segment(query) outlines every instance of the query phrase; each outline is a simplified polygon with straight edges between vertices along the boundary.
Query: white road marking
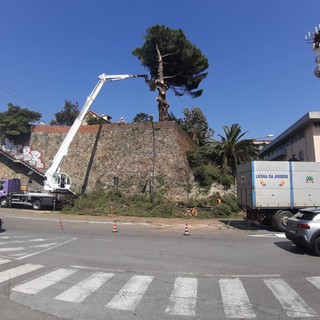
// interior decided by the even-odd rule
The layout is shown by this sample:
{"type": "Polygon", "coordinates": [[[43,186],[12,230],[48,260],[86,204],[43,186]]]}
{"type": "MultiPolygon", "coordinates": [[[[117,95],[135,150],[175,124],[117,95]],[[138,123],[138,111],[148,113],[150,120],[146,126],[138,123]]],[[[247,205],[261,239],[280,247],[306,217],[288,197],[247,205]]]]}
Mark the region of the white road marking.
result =
{"type": "Polygon", "coordinates": [[[307,277],[306,279],[319,289],[320,289],[320,277],[307,277]]]}
{"type": "Polygon", "coordinates": [[[11,257],[20,257],[25,255],[27,253],[23,252],[19,252],[21,253],[12,253],[8,255],[11,257]]]}
{"type": "Polygon", "coordinates": [[[60,246],[68,243],[77,239],[78,238],[74,238],[69,240],[68,240],[58,244],[49,248],[47,248],[44,250],[36,252],[29,254],[26,255],[16,259],[19,260],[33,256],[47,251],[51,250],[60,246]]]}
{"type": "Polygon", "coordinates": [[[268,238],[272,238],[275,236],[272,234],[256,234],[252,235],[247,235],[250,237],[259,237],[268,238]]]}
{"type": "Polygon", "coordinates": [[[274,234],[276,237],[281,238],[286,238],[286,235],[284,233],[280,233],[278,234],[274,234]]]}
{"type": "Polygon", "coordinates": [[[253,310],[246,292],[240,279],[236,278],[237,279],[220,279],[219,281],[221,294],[224,307],[225,316],[228,318],[241,318],[239,319],[255,318],[256,316],[253,310]]]}
{"type": "Polygon", "coordinates": [[[197,288],[198,284],[198,280],[195,278],[186,278],[180,277],[175,280],[174,289],[172,293],[170,298],[170,302],[166,310],[167,313],[175,315],[193,316],[196,314],[195,309],[196,311],[197,288]]]}
{"type": "Polygon", "coordinates": [[[62,268],[54,271],[31,281],[25,283],[21,285],[14,288],[12,289],[15,291],[28,294],[35,294],[48,287],[64,279],[70,275],[77,271],[78,270],[66,269],[62,269],[62,268]]]}
{"type": "Polygon", "coordinates": [[[26,264],[24,265],[10,269],[0,272],[0,283],[10,280],[14,278],[28,273],[34,271],[43,267],[43,265],[30,264],[26,264]]]}
{"type": "Polygon", "coordinates": [[[0,245],[5,245],[15,243],[20,243],[35,242],[40,242],[47,241],[47,239],[31,239],[27,240],[20,240],[4,241],[0,242],[0,245]]]}
{"type": "Polygon", "coordinates": [[[105,307],[110,308],[124,310],[133,311],[138,304],[141,300],[149,285],[152,281],[154,277],[152,276],[143,276],[135,275],[127,282],[119,292],[105,307]]]}
{"type": "Polygon", "coordinates": [[[96,290],[108,280],[114,276],[114,274],[112,273],[106,273],[98,272],[93,274],[89,277],[80,282],[68,290],[57,296],[55,299],[64,301],[69,302],[79,303],[86,299],[90,294],[96,290]]]}
{"type": "Polygon", "coordinates": [[[55,242],[53,243],[49,243],[37,245],[28,246],[28,248],[49,248],[55,245],[57,245],[57,243],[55,242]]]}
{"type": "Polygon", "coordinates": [[[267,286],[272,292],[276,298],[282,306],[286,311],[288,317],[313,317],[317,316],[317,313],[305,303],[305,302],[297,293],[297,292],[292,289],[289,284],[282,279],[264,279],[264,281],[267,286]]]}
{"type": "Polygon", "coordinates": [[[0,239],[4,239],[19,238],[27,238],[31,236],[0,236],[0,239]]]}
{"type": "Polygon", "coordinates": [[[0,266],[2,264],[6,264],[7,263],[12,261],[8,259],[4,259],[0,258],[0,266]]]}
{"type": "Polygon", "coordinates": [[[22,247],[11,247],[7,248],[0,248],[0,252],[6,252],[17,251],[24,250],[24,248],[22,247]]]}
{"type": "Polygon", "coordinates": [[[249,235],[247,236],[254,237],[270,238],[275,238],[273,237],[280,238],[286,238],[285,234],[283,233],[276,233],[274,234],[261,234],[249,235]]]}

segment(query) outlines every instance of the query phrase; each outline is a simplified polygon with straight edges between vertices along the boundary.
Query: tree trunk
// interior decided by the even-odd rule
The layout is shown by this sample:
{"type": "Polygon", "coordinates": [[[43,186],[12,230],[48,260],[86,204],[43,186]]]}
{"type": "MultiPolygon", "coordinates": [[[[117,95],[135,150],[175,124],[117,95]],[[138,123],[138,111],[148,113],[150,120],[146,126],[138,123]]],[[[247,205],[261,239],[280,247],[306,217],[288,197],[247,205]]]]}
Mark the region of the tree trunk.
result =
{"type": "Polygon", "coordinates": [[[155,81],[157,86],[156,89],[157,89],[159,94],[158,95],[156,99],[157,102],[158,100],[159,121],[169,120],[168,110],[169,106],[168,100],[167,102],[166,98],[166,93],[167,87],[164,81],[163,68],[163,63],[161,54],[159,49],[157,45],[156,44],[156,48],[158,56],[158,77],[155,81]]]}

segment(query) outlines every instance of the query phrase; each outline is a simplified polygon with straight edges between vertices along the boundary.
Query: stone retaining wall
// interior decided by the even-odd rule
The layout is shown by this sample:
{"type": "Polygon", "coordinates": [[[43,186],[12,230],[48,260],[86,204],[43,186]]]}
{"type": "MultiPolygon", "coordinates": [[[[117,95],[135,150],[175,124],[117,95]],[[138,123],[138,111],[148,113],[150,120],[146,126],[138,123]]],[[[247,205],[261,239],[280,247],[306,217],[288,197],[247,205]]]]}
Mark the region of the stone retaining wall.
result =
{"type": "MultiPolygon", "coordinates": [[[[190,180],[190,170],[185,153],[194,147],[194,143],[174,121],[167,121],[154,124],[154,141],[152,123],[144,123],[109,124],[88,126],[81,126],[69,148],[68,154],[63,163],[60,171],[69,174],[73,182],[72,188],[77,193],[92,191],[98,182],[103,188],[114,188],[114,177],[118,177],[120,190],[128,192],[141,192],[148,190],[154,163],[155,175],[155,185],[156,191],[160,191],[175,199],[186,199],[186,187],[190,180]],[[155,156],[153,164],[153,141],[155,145],[155,156]]],[[[56,126],[35,126],[29,138],[21,144],[6,140],[2,144],[2,149],[16,158],[29,163],[39,171],[45,173],[68,131],[70,127],[56,126]]],[[[21,164],[10,161],[0,155],[0,177],[20,177],[24,183],[28,183],[27,169],[21,168],[21,164]]],[[[42,182],[35,178],[35,183],[40,183],[37,187],[33,183],[32,187],[39,189],[42,182]]]]}

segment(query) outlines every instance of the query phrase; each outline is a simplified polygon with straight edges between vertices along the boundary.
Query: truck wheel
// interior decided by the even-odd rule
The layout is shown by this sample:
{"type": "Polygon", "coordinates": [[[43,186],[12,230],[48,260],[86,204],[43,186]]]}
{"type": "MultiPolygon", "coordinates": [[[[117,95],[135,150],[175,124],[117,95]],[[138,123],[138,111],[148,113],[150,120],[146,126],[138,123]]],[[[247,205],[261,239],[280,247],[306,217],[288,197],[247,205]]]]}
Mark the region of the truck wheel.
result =
{"type": "Polygon", "coordinates": [[[280,211],[274,215],[274,224],[276,228],[280,231],[285,231],[288,219],[292,217],[294,215],[289,211],[280,211]]]}
{"type": "Polygon", "coordinates": [[[2,198],[0,201],[0,206],[3,208],[7,208],[9,204],[9,202],[7,198],[2,198]]]}
{"type": "Polygon", "coordinates": [[[317,256],[320,256],[320,236],[316,238],[314,242],[313,247],[314,251],[317,256]]]}
{"type": "Polygon", "coordinates": [[[39,200],[34,200],[32,204],[32,208],[35,210],[40,210],[41,208],[41,201],[39,200]]]}

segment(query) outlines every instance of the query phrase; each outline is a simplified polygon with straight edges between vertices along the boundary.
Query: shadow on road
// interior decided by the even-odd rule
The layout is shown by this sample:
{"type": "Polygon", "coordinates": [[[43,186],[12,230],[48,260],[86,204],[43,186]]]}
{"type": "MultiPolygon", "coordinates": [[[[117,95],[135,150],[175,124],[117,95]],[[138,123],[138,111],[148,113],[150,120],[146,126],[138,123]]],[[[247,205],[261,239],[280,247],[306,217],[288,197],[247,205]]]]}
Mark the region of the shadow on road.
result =
{"type": "Polygon", "coordinates": [[[233,219],[220,219],[219,221],[224,224],[228,227],[231,227],[236,229],[249,231],[254,232],[259,231],[278,232],[277,230],[270,226],[267,226],[262,224],[258,224],[252,225],[249,221],[245,220],[233,219]]]}
{"type": "Polygon", "coordinates": [[[274,242],[275,245],[285,251],[298,255],[302,255],[315,256],[315,255],[312,250],[303,247],[297,246],[290,241],[283,241],[279,242],[274,242]]]}

